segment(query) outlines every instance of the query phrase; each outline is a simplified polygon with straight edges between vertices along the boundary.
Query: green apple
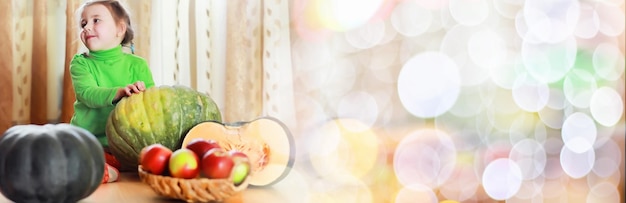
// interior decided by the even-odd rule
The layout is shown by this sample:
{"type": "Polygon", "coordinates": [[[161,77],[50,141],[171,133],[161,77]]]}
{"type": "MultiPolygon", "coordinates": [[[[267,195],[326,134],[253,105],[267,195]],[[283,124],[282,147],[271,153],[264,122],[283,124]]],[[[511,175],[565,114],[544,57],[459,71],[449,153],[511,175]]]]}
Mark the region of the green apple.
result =
{"type": "Polygon", "coordinates": [[[246,154],[243,153],[239,151],[234,150],[230,150],[229,153],[230,158],[233,160],[234,164],[233,168],[231,172],[231,176],[233,183],[237,186],[243,183],[250,174],[251,169],[251,165],[249,159],[246,154]]]}

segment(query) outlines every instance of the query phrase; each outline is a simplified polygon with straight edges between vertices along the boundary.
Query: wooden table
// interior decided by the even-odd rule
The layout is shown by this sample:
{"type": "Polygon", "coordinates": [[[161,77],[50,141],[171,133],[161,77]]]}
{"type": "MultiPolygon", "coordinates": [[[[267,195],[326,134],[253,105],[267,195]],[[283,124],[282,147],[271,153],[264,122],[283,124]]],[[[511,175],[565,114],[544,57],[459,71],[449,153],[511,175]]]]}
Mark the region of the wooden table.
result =
{"type": "MultiPolygon", "coordinates": [[[[122,173],[119,182],[101,185],[94,193],[87,198],[79,202],[82,203],[147,203],[165,203],[184,202],[182,201],[163,198],[159,196],[146,184],[140,182],[138,175],[135,173],[122,173]]],[[[224,202],[233,202],[231,203],[242,202],[250,203],[259,202],[286,202],[276,195],[273,188],[248,188],[237,195],[232,197],[224,202]]],[[[10,203],[11,201],[0,195],[0,203],[10,203]]]]}
{"type": "MultiPolygon", "coordinates": [[[[397,143],[382,139],[376,143],[383,143],[381,157],[374,159],[377,160],[368,173],[364,173],[361,178],[355,181],[327,179],[322,182],[315,171],[311,160],[306,160],[307,156],[298,156],[295,164],[288,177],[273,186],[260,188],[249,187],[237,195],[224,202],[243,202],[247,203],[266,202],[278,203],[287,202],[337,202],[392,203],[396,202],[395,196],[404,188],[398,181],[394,173],[393,162],[393,154],[397,143]]],[[[92,195],[79,202],[84,203],[150,203],[183,202],[178,200],[166,199],[158,196],[148,185],[141,182],[136,172],[126,172],[121,174],[119,182],[101,185],[92,195]]],[[[581,178],[577,179],[568,178],[564,172],[559,172],[561,177],[545,183],[542,187],[545,202],[556,202],[563,201],[573,203],[585,203],[590,190],[589,183],[598,182],[594,179],[581,178]]],[[[615,182],[617,194],[621,203],[626,199],[624,195],[624,162],[622,161],[619,167],[619,174],[614,175],[620,180],[615,182]]],[[[504,202],[490,199],[482,188],[478,187],[470,200],[465,200],[461,202],[504,202]]],[[[619,136],[614,137],[619,149],[621,158],[625,157],[624,150],[624,129],[616,131],[619,136]]],[[[415,199],[423,200],[428,197],[423,193],[413,193],[412,197],[406,202],[433,202],[432,201],[411,201],[415,199]]],[[[455,179],[451,177],[451,183],[441,186],[467,190],[464,186],[456,183],[455,179]]],[[[452,203],[456,201],[446,201],[441,192],[434,190],[438,199],[434,201],[440,203],[452,203]]],[[[0,195],[0,203],[6,203],[11,201],[0,195]]],[[[325,164],[343,164],[329,160],[325,164]]],[[[357,153],[349,160],[353,160],[362,155],[357,153]]],[[[361,172],[361,168],[351,168],[356,172],[361,172]]],[[[404,134],[395,131],[390,134],[404,134]]],[[[462,157],[458,160],[466,160],[462,157]]],[[[384,138],[389,136],[379,136],[384,138]]]]}

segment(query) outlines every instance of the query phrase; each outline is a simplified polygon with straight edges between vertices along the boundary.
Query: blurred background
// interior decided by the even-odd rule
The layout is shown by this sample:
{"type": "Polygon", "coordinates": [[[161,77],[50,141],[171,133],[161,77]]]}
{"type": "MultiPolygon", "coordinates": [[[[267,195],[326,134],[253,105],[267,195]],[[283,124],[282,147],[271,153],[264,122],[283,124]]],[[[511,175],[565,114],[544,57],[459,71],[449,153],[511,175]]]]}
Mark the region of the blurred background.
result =
{"type": "MultiPolygon", "coordinates": [[[[149,61],[157,85],[184,85],[211,95],[218,104],[226,122],[247,121],[264,115],[279,118],[288,126],[296,141],[296,163],[290,175],[264,194],[269,201],[312,202],[624,202],[625,74],[625,2],[621,0],[261,0],[254,1],[197,0],[121,0],[130,11],[135,34],[136,54],[149,61]]],[[[73,55],[86,51],[78,38],[79,33],[75,11],[83,0],[0,0],[0,113],[0,131],[16,124],[69,122],[74,97],[68,75],[68,64],[73,55]]]]}

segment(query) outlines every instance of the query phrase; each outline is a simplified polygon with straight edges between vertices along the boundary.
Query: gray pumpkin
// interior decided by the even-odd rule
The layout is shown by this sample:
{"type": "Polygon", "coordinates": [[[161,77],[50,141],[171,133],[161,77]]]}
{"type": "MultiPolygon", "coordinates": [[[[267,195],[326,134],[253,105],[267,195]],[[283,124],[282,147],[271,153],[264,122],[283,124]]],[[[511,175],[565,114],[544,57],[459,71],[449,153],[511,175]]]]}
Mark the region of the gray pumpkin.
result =
{"type": "Polygon", "coordinates": [[[15,202],[76,202],[87,197],[95,191],[101,183],[103,177],[105,160],[103,150],[101,146],[93,134],[81,128],[67,124],[48,124],[44,125],[17,125],[10,128],[0,138],[0,191],[7,198],[15,202]]]}

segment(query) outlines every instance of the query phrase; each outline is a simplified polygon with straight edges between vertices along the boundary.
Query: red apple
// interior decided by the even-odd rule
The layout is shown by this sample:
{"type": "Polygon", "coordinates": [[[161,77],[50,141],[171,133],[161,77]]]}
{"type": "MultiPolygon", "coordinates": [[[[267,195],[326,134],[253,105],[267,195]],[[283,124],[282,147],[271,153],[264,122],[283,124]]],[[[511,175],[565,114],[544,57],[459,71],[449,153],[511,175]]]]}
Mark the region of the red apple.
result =
{"type": "Polygon", "coordinates": [[[164,172],[167,167],[169,159],[173,152],[168,148],[160,144],[153,144],[143,148],[140,155],[140,163],[145,171],[153,174],[160,175],[164,172]]]}
{"type": "Polygon", "coordinates": [[[198,156],[192,151],[186,148],[182,148],[173,152],[170,158],[169,163],[169,172],[172,177],[189,179],[198,177],[199,173],[200,173],[199,160],[198,156]]]}
{"type": "Polygon", "coordinates": [[[193,151],[199,157],[203,157],[205,153],[211,149],[216,148],[220,148],[219,144],[214,140],[208,140],[200,138],[197,138],[192,140],[187,144],[186,148],[187,148],[193,151]]]}
{"type": "Polygon", "coordinates": [[[206,177],[213,179],[217,179],[228,178],[230,175],[234,165],[234,161],[230,156],[228,152],[221,148],[216,148],[208,151],[203,157],[201,163],[201,167],[203,172],[206,177]]]}
{"type": "Polygon", "coordinates": [[[229,156],[233,157],[234,158],[248,159],[248,156],[244,153],[240,151],[236,150],[230,150],[229,152],[229,156]]]}
{"type": "Polygon", "coordinates": [[[235,185],[239,185],[244,182],[247,177],[249,176],[251,169],[251,165],[249,159],[247,155],[239,151],[234,150],[230,150],[232,151],[229,151],[229,156],[233,159],[234,163],[234,166],[231,172],[231,176],[232,180],[235,185]]]}

